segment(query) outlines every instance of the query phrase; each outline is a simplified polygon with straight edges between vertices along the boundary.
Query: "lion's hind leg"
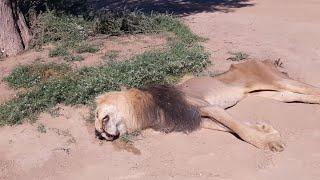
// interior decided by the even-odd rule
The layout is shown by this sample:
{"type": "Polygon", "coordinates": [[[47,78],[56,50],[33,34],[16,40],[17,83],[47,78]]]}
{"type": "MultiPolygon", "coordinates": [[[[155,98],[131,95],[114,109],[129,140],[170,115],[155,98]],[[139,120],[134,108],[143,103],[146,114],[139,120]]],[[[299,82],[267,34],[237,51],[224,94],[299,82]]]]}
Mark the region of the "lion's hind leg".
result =
{"type": "Polygon", "coordinates": [[[313,104],[320,104],[320,95],[314,95],[302,94],[289,91],[262,91],[258,92],[252,93],[252,95],[262,97],[268,98],[276,100],[283,102],[299,102],[313,104]]]}
{"type": "MultiPolygon", "coordinates": [[[[268,125],[247,125],[238,121],[234,120],[225,110],[219,107],[211,106],[207,106],[200,109],[201,114],[203,117],[210,118],[217,122],[226,127],[222,130],[237,134],[240,138],[249,143],[261,149],[268,149],[272,151],[278,152],[283,151],[284,147],[283,143],[280,140],[280,134],[272,126],[268,125]]],[[[216,125],[212,125],[213,127],[217,127],[216,125]]]]}
{"type": "Polygon", "coordinates": [[[289,78],[287,79],[283,79],[279,81],[278,82],[278,86],[285,91],[288,91],[302,94],[309,95],[313,95],[320,96],[320,88],[297,81],[289,78]]]}

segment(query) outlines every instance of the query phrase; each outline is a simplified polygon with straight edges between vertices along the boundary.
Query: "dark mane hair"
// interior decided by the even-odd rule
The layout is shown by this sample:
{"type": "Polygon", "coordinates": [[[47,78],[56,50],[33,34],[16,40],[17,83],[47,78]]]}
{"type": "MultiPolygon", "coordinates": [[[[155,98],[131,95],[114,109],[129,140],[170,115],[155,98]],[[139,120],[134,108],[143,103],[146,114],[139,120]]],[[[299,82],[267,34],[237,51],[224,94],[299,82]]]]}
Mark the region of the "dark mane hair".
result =
{"type": "Polygon", "coordinates": [[[183,92],[174,87],[161,85],[162,86],[157,86],[139,89],[150,94],[152,97],[153,102],[155,107],[145,107],[149,110],[154,111],[153,113],[157,114],[157,119],[151,120],[153,125],[150,127],[154,129],[162,131],[167,133],[170,132],[175,131],[187,133],[192,131],[196,129],[200,126],[201,120],[201,116],[197,108],[191,105],[185,100],[185,96],[183,92]]]}

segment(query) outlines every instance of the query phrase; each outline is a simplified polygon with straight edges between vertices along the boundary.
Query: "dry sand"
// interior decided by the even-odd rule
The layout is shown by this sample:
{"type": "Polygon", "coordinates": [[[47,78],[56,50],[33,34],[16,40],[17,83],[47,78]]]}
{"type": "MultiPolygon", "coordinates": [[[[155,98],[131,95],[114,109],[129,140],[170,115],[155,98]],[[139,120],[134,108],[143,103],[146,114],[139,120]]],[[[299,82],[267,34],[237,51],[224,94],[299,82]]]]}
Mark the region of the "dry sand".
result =
{"type": "MultiPolygon", "coordinates": [[[[135,143],[135,147],[128,147],[123,150],[119,149],[118,145],[111,143],[102,143],[94,138],[93,127],[84,120],[88,118],[88,109],[80,106],[75,108],[60,106],[59,117],[43,113],[35,124],[25,124],[13,127],[0,127],[0,179],[122,179],[180,179],[255,180],[286,179],[295,180],[306,179],[315,180],[320,178],[320,105],[299,104],[293,103],[287,104],[261,98],[248,98],[227,111],[240,121],[266,122],[271,124],[280,131],[286,144],[286,149],[280,153],[273,153],[260,150],[226,133],[201,130],[188,135],[177,133],[166,135],[148,130],[143,133],[135,143]],[[42,133],[37,130],[40,124],[44,125],[46,132],[42,133]]],[[[281,58],[284,63],[285,69],[292,77],[320,87],[320,2],[315,0],[281,0],[249,1],[255,5],[236,9],[232,12],[203,12],[183,17],[194,32],[210,39],[204,44],[213,54],[212,59],[215,65],[211,68],[215,71],[224,71],[231,63],[225,59],[230,56],[228,51],[240,51],[247,52],[251,57],[261,59],[276,59],[281,58]]]]}

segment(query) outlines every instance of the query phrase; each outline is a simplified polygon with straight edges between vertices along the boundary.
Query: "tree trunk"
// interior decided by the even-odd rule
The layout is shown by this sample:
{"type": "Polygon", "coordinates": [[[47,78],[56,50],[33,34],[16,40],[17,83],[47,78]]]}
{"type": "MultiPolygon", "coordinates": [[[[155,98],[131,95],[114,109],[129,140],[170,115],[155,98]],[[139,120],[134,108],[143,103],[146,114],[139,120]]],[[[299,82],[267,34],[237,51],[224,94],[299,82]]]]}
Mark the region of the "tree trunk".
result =
{"type": "Polygon", "coordinates": [[[17,6],[16,1],[14,0],[0,0],[0,49],[1,47],[2,56],[8,56],[15,55],[22,51],[28,47],[28,44],[31,38],[31,34],[28,27],[27,26],[24,17],[17,6]]]}

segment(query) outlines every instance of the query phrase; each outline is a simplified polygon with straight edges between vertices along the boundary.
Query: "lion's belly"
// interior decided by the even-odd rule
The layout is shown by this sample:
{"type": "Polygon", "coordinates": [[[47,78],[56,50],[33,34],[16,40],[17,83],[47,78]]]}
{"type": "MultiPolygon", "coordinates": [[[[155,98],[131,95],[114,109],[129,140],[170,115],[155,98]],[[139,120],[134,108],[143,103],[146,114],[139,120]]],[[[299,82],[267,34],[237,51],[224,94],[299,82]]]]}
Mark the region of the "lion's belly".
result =
{"type": "Polygon", "coordinates": [[[217,106],[223,108],[227,108],[233,106],[239,102],[240,100],[244,98],[244,95],[243,90],[235,87],[230,87],[226,88],[223,88],[216,91],[213,91],[209,92],[202,97],[212,106],[217,106]]]}
{"type": "Polygon", "coordinates": [[[210,77],[199,77],[190,80],[183,84],[179,86],[187,95],[195,98],[204,100],[213,106],[218,106],[223,108],[227,108],[232,106],[234,105],[241,100],[245,95],[244,90],[245,89],[240,86],[235,86],[227,85],[224,83],[220,81],[210,77]]]}

